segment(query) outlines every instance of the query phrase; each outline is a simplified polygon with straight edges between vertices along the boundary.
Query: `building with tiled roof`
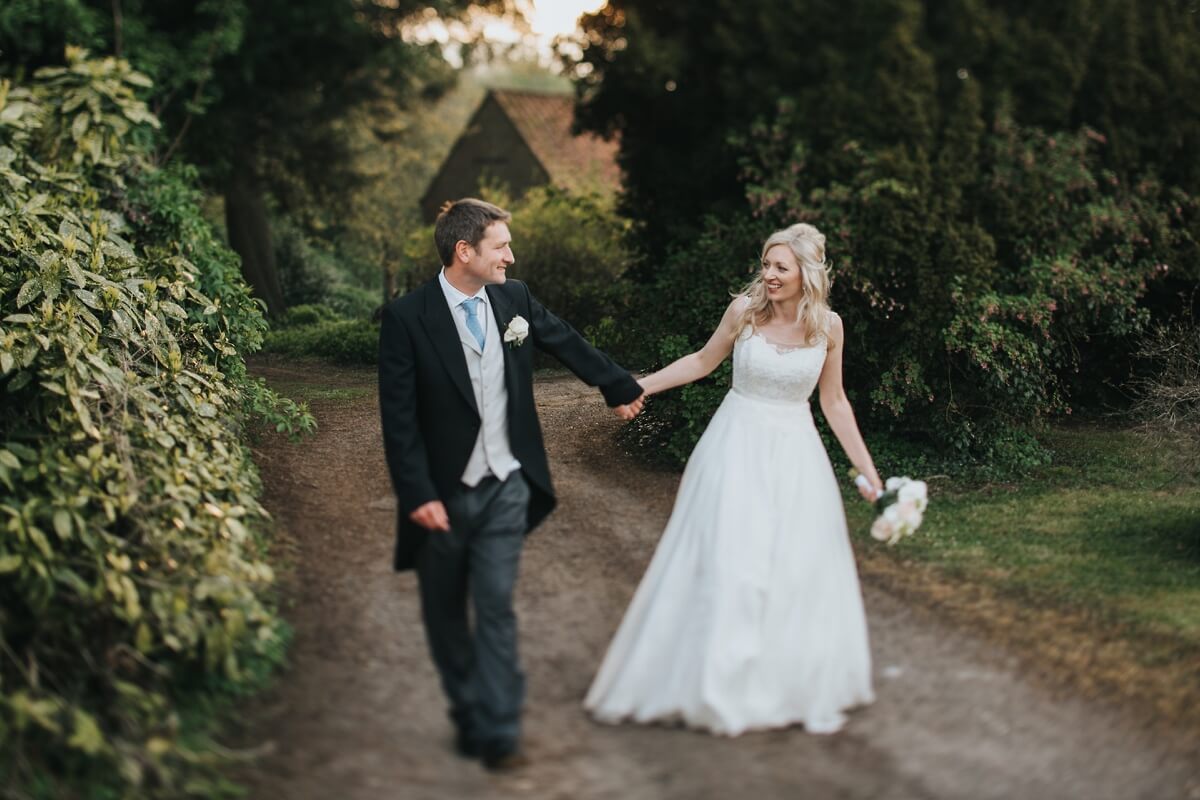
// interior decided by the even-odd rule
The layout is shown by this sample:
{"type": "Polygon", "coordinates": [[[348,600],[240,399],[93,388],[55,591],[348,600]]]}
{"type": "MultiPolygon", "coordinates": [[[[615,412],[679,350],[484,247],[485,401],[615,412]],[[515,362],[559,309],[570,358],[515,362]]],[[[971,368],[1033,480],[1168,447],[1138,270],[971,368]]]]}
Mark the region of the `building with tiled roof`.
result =
{"type": "Polygon", "coordinates": [[[616,161],[617,143],[590,134],[572,135],[574,101],[571,95],[524,91],[490,90],[485,97],[434,177],[421,200],[422,213],[427,221],[432,221],[445,201],[478,194],[485,181],[500,181],[518,198],[530,188],[548,183],[573,191],[612,194],[619,188],[620,174],[616,161]]]}

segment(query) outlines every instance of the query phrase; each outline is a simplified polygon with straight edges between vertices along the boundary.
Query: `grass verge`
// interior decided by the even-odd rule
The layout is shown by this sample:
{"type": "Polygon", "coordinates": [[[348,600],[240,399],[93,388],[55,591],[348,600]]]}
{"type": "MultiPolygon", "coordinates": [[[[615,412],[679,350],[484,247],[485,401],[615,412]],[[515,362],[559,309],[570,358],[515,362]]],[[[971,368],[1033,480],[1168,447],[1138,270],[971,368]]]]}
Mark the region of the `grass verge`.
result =
{"type": "Polygon", "coordinates": [[[1036,668],[1089,694],[1134,700],[1158,721],[1181,724],[1200,735],[1200,479],[1180,467],[1186,463],[1185,445],[1151,447],[1134,432],[1080,426],[1054,430],[1046,438],[1054,460],[1018,483],[931,482],[931,501],[922,530],[891,549],[869,539],[870,508],[860,502],[847,502],[847,512],[864,578],[907,598],[937,607],[939,613],[978,629],[1035,658],[1036,668]]]}

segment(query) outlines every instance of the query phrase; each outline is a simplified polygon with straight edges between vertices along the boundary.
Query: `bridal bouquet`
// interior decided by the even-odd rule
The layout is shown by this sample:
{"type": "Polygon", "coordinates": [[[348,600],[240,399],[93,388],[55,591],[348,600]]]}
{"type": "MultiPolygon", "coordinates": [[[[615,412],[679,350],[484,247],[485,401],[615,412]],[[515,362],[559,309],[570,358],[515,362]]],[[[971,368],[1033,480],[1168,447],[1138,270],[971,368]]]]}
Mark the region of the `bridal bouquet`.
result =
{"type": "MultiPolygon", "coordinates": [[[[872,524],[870,532],[874,539],[894,545],[902,538],[915,532],[923,523],[923,514],[927,506],[927,483],[904,476],[888,478],[885,483],[885,491],[873,502],[878,515],[872,524]]],[[[852,469],[852,478],[859,485],[866,482],[866,478],[852,469]]]]}

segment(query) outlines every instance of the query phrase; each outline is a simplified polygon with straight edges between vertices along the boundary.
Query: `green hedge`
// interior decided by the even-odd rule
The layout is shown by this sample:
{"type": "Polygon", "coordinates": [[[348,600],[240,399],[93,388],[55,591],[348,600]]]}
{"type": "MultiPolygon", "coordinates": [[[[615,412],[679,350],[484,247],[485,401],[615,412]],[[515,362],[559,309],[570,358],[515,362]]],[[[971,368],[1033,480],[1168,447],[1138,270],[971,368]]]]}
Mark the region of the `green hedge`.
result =
{"type": "MultiPolygon", "coordinates": [[[[1149,179],[1128,186],[1100,165],[1104,138],[1089,128],[1052,134],[1004,119],[985,131],[974,89],[967,83],[936,156],[904,147],[869,149],[850,141],[837,157],[854,162],[846,181],[812,185],[801,178],[809,172],[809,151],[795,133],[794,106],[784,102],[775,121],[759,124],[739,143],[753,215],[734,222],[710,219],[701,235],[670,254],[638,297],[642,309],[608,334],[612,344],[635,364],[648,358],[660,365],[705,343],[728,301],[728,292],[744,282],[769,231],[798,220],[811,221],[824,231],[834,284],[830,301],[846,322],[845,381],[862,425],[897,453],[919,454],[929,462],[998,473],[1031,469],[1049,456],[1036,437],[1046,419],[1103,407],[1132,375],[1139,335],[1153,315],[1156,288],[1180,290],[1200,279],[1200,201],[1149,179]]],[[[642,439],[685,457],[721,397],[719,391],[696,389],[654,400],[638,425],[642,439]]]]}
{"type": "Polygon", "coordinates": [[[145,157],[158,123],[134,93],[149,83],[120,60],[88,60],[81,51],[68,51],[68,66],[38,70],[31,87],[0,82],[0,416],[0,758],[0,780],[14,796],[144,798],[213,795],[215,751],[180,711],[224,692],[243,691],[280,657],[285,632],[270,603],[273,573],[265,557],[267,515],[257,501],[258,479],[241,434],[246,411],[264,412],[282,429],[311,428],[312,418],[246,378],[241,355],[259,344],[266,324],[237,273],[237,262],[202,220],[187,170],[157,171],[145,157]]]}
{"type": "MultiPolygon", "coordinates": [[[[329,360],[339,364],[373,365],[377,363],[379,328],[377,323],[366,320],[325,320],[312,323],[274,329],[267,335],[263,351],[291,357],[313,357],[329,360]]],[[[298,318],[309,319],[311,315],[306,311],[298,318]]]]}

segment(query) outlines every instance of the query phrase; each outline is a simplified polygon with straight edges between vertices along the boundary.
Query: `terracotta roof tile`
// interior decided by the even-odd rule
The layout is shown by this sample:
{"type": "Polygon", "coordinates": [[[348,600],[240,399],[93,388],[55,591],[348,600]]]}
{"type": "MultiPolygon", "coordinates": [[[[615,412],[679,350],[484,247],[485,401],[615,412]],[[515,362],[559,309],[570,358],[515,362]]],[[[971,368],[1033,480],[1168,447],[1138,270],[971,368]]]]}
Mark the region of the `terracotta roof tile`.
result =
{"type": "Polygon", "coordinates": [[[516,126],[535,155],[550,174],[552,182],[569,189],[614,192],[620,188],[620,171],[616,161],[618,146],[617,140],[608,141],[589,133],[573,136],[571,130],[574,114],[574,98],[570,95],[508,90],[492,90],[492,94],[516,126]]]}

